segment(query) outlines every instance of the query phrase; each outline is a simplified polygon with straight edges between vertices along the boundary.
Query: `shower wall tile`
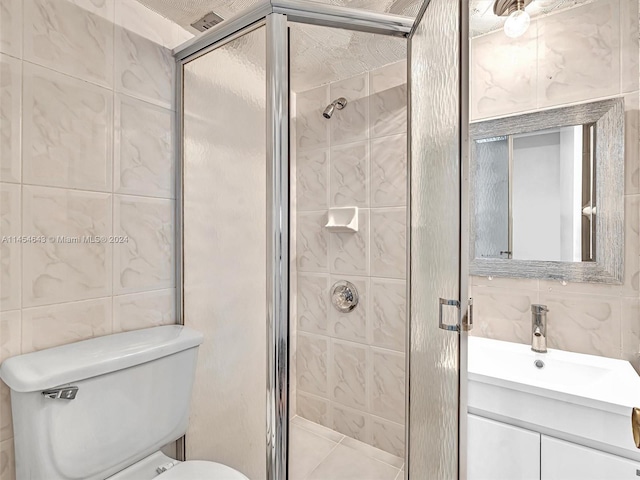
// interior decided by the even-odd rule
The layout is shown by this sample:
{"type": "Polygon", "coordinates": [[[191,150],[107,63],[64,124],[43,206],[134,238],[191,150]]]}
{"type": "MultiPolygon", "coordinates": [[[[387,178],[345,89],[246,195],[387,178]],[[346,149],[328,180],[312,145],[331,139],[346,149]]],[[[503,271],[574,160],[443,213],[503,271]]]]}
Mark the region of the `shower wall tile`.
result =
{"type": "Polygon", "coordinates": [[[110,297],[99,299],[53,305],[42,307],[24,309],[22,313],[22,353],[27,353],[83,340],[112,333],[112,309],[110,297]]]}
{"type": "Polygon", "coordinates": [[[370,134],[371,138],[407,132],[407,84],[406,79],[407,69],[406,62],[402,61],[369,72],[371,93],[369,105],[370,109],[370,134]]]}
{"type": "Polygon", "coordinates": [[[399,280],[371,278],[370,312],[372,327],[372,341],[374,345],[402,352],[405,352],[406,322],[406,280],[399,280]]]}
{"type": "Polygon", "coordinates": [[[15,456],[13,439],[7,439],[9,440],[0,441],[0,480],[11,480],[15,479],[15,456]]]}
{"type": "Polygon", "coordinates": [[[569,102],[581,101],[615,94],[620,91],[620,57],[619,0],[604,0],[588,4],[579,9],[571,9],[547,17],[538,24],[538,89],[539,107],[551,106],[569,102]]]}
{"type": "Polygon", "coordinates": [[[405,354],[377,348],[372,348],[372,373],[371,386],[372,392],[371,396],[372,400],[371,412],[379,416],[400,423],[404,423],[405,399],[405,354]]]}
{"type": "Polygon", "coordinates": [[[536,108],[537,81],[537,36],[538,22],[534,20],[525,34],[515,39],[506,38],[502,31],[474,38],[471,43],[471,72],[470,95],[471,117],[475,119],[524,111],[536,108]]]}
{"type": "MultiPolygon", "coordinates": [[[[20,243],[12,241],[10,238],[0,243],[0,311],[19,309],[21,305],[21,293],[20,289],[21,271],[21,255],[22,247],[20,243]]],[[[0,238],[17,236],[21,236],[21,186],[14,184],[0,183],[0,238]]]]}
{"type": "Polygon", "coordinates": [[[7,182],[20,182],[21,158],[21,128],[22,65],[20,61],[7,55],[0,54],[0,181],[7,182]]]}
{"type": "Polygon", "coordinates": [[[328,208],[328,201],[327,197],[329,184],[329,151],[325,149],[319,149],[299,154],[296,158],[296,185],[297,203],[296,207],[299,211],[312,210],[322,210],[328,208]]]}
{"type": "Polygon", "coordinates": [[[175,201],[165,199],[156,199],[117,195],[114,200],[114,237],[124,237],[124,242],[114,244],[114,290],[118,293],[122,293],[169,288],[174,286],[174,266],[175,262],[174,243],[175,232],[174,217],[175,201]]]}
{"type": "Polygon", "coordinates": [[[112,22],[68,1],[44,0],[24,0],[24,58],[29,61],[105,87],[111,87],[113,83],[113,33],[114,27],[112,22]]]}
{"type": "Polygon", "coordinates": [[[0,51],[17,58],[21,58],[22,54],[22,20],[23,0],[0,0],[0,51]]]}
{"type": "Polygon", "coordinates": [[[108,0],[115,1],[115,24],[120,27],[133,32],[157,44],[165,47],[171,49],[194,37],[194,35],[183,28],[157,13],[147,8],[136,0],[108,0]]]}
{"type": "Polygon", "coordinates": [[[368,426],[369,415],[364,413],[360,410],[349,408],[337,404],[332,406],[332,429],[345,435],[350,438],[356,439],[362,442],[370,442],[369,424],[368,426]]]}
{"type": "Polygon", "coordinates": [[[374,209],[371,213],[371,274],[375,276],[395,278],[405,278],[406,266],[406,208],[397,208],[395,209],[374,209]]]}
{"type": "Polygon", "coordinates": [[[554,333],[548,337],[548,347],[580,353],[586,353],[615,358],[619,358],[621,354],[621,305],[619,297],[572,294],[567,293],[562,296],[540,292],[540,303],[548,306],[547,323],[547,330],[554,333]]]}
{"type": "Polygon", "coordinates": [[[331,207],[349,206],[368,207],[369,203],[369,147],[368,142],[359,142],[337,147],[331,148],[330,185],[331,207]]]}
{"type": "Polygon", "coordinates": [[[166,108],[174,108],[173,96],[174,92],[174,75],[175,63],[170,50],[126,29],[117,26],[115,34],[116,53],[115,58],[115,90],[166,108]]]}
{"type": "Polygon", "coordinates": [[[175,289],[162,290],[117,296],[113,297],[113,332],[117,332],[134,330],[172,324],[176,324],[175,289]]]}
{"type": "Polygon", "coordinates": [[[377,417],[371,416],[371,444],[375,447],[393,454],[398,457],[404,458],[404,454],[405,432],[404,425],[388,421],[377,417]]]}
{"type": "Polygon", "coordinates": [[[358,409],[367,409],[368,405],[367,400],[367,363],[368,351],[366,347],[355,343],[337,340],[332,340],[332,352],[329,363],[331,382],[330,388],[331,392],[331,399],[341,404],[358,409]]]}
{"type": "Polygon", "coordinates": [[[359,301],[357,307],[350,312],[346,313],[340,312],[331,304],[329,308],[330,326],[330,335],[337,338],[363,343],[367,343],[368,322],[369,316],[368,310],[369,290],[369,277],[355,277],[340,275],[341,276],[332,275],[330,285],[332,286],[337,282],[343,280],[351,282],[357,290],[359,297],[359,301]]]}
{"type": "Polygon", "coordinates": [[[22,293],[23,307],[35,306],[111,295],[111,263],[112,245],[102,240],[85,242],[84,238],[110,237],[112,230],[111,194],[77,191],[24,185],[23,190],[23,235],[41,236],[48,240],[43,243],[28,243],[23,245],[23,289],[22,293]],[[64,236],[68,241],[56,239],[64,236]]]}
{"type": "Polygon", "coordinates": [[[368,138],[369,108],[369,88],[368,75],[365,73],[360,75],[330,84],[330,97],[332,101],[338,98],[343,97],[349,100],[347,106],[342,110],[336,110],[333,116],[329,122],[331,131],[331,146],[365,140],[368,138]]]}
{"type": "Polygon", "coordinates": [[[300,272],[298,275],[297,287],[297,327],[302,331],[313,333],[321,333],[326,334],[328,330],[328,309],[333,307],[329,307],[329,275],[305,273],[300,272]]]}
{"type": "Polygon", "coordinates": [[[320,425],[331,428],[331,423],[329,420],[329,400],[304,393],[297,391],[297,411],[299,416],[320,425]]]}
{"type": "Polygon", "coordinates": [[[123,0],[67,0],[68,2],[77,6],[85,10],[101,17],[112,23],[114,19],[115,5],[116,1],[120,2],[123,0]]]}
{"type": "Polygon", "coordinates": [[[406,206],[407,178],[407,141],[406,134],[372,139],[371,144],[371,207],[406,206]]]}
{"type": "Polygon", "coordinates": [[[328,267],[327,261],[329,236],[324,226],[327,221],[327,215],[325,211],[322,212],[300,212],[297,217],[297,235],[296,247],[297,265],[298,271],[305,271],[328,272],[328,267]]]}
{"type": "Polygon", "coordinates": [[[25,183],[102,191],[112,191],[112,120],[113,96],[111,92],[102,88],[41,67],[24,63],[23,178],[25,183]]]}
{"type": "Polygon", "coordinates": [[[325,148],[329,146],[329,134],[330,122],[322,116],[322,112],[330,102],[329,97],[329,85],[296,94],[296,135],[297,147],[300,151],[318,148],[325,148]]]}
{"type": "Polygon", "coordinates": [[[329,235],[330,239],[330,249],[329,253],[330,261],[330,272],[336,274],[359,275],[369,275],[369,235],[370,215],[368,210],[358,210],[358,233],[333,233],[329,235]]]}
{"type": "Polygon", "coordinates": [[[174,112],[127,96],[119,94],[116,98],[115,106],[114,179],[114,191],[121,193],[168,198],[174,198],[175,173],[174,152],[174,112]]]}
{"type": "Polygon", "coordinates": [[[329,340],[325,337],[298,332],[296,356],[297,370],[297,388],[302,392],[306,392],[327,398],[329,390],[327,365],[329,360],[329,340]]]}

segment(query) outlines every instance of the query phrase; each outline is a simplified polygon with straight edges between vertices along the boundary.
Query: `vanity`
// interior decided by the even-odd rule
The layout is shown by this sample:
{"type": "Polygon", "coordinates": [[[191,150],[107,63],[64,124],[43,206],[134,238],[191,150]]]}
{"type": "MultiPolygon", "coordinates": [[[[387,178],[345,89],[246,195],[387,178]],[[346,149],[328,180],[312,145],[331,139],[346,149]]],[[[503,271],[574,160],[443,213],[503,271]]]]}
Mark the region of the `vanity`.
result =
{"type": "Polygon", "coordinates": [[[468,432],[468,480],[504,480],[527,479],[550,480],[631,480],[640,478],[640,450],[636,447],[632,432],[632,407],[640,403],[640,378],[630,364],[626,361],[549,349],[547,353],[537,354],[526,345],[470,336],[469,341],[468,432]]]}

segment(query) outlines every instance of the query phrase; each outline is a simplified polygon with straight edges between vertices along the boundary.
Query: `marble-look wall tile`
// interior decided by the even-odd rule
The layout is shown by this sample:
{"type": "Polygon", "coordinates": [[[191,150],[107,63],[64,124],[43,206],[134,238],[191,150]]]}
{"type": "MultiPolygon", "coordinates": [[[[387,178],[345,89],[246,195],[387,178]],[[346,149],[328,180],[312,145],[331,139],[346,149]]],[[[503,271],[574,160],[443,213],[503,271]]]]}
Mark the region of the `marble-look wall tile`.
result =
{"type": "Polygon", "coordinates": [[[637,91],[639,87],[638,81],[640,77],[639,62],[640,58],[639,41],[639,2],[634,0],[622,0],[620,3],[620,11],[621,67],[621,92],[628,92],[637,91]]]}
{"type": "Polygon", "coordinates": [[[369,147],[368,142],[359,142],[337,147],[331,148],[330,185],[330,194],[331,206],[350,206],[367,207],[369,203],[369,147]]]}
{"type": "Polygon", "coordinates": [[[111,191],[112,186],[113,96],[110,91],[41,67],[24,63],[23,178],[25,183],[102,191],[111,191]]]}
{"type": "Polygon", "coordinates": [[[325,85],[317,88],[296,94],[296,135],[297,147],[300,151],[319,148],[325,148],[329,146],[329,134],[330,120],[325,119],[322,114],[327,105],[330,103],[329,96],[329,86],[325,85]]]}
{"type": "Polygon", "coordinates": [[[531,319],[530,306],[539,302],[539,295],[537,289],[521,290],[506,287],[493,287],[473,286],[474,312],[474,328],[470,334],[501,340],[527,344],[531,342],[531,319]]]}
{"type": "Polygon", "coordinates": [[[330,361],[331,377],[331,399],[338,403],[358,409],[367,409],[367,347],[354,343],[337,340],[332,340],[332,353],[330,361]]]}
{"type": "Polygon", "coordinates": [[[21,186],[14,184],[0,183],[0,238],[4,239],[0,243],[0,311],[19,309],[21,305],[21,293],[20,289],[21,271],[21,255],[22,245],[6,237],[21,236],[21,186]]]}
{"type": "Polygon", "coordinates": [[[406,61],[401,61],[369,72],[371,93],[369,101],[370,115],[370,134],[372,138],[406,132],[407,124],[407,87],[406,78],[407,70],[406,61]]]}
{"type": "Polygon", "coordinates": [[[354,233],[330,233],[330,244],[329,259],[330,271],[335,274],[362,275],[369,275],[369,231],[370,219],[369,210],[358,210],[358,232],[354,233]]]}
{"type": "Polygon", "coordinates": [[[13,439],[8,439],[0,442],[0,480],[15,480],[15,456],[13,439]]]}
{"type": "Polygon", "coordinates": [[[175,23],[155,12],[136,0],[116,0],[115,5],[115,24],[125,29],[133,32],[167,48],[171,49],[194,37],[194,35],[175,23]]]}
{"type": "MultiPolygon", "coordinates": [[[[0,313],[0,363],[6,359],[21,354],[21,313],[18,309],[13,311],[0,313]]],[[[0,380],[0,442],[13,437],[11,414],[10,389],[0,380]]]]}
{"type": "Polygon", "coordinates": [[[402,280],[371,278],[370,312],[372,327],[372,340],[374,345],[403,352],[405,351],[406,324],[406,282],[402,280]]]}
{"type": "Polygon", "coordinates": [[[405,278],[406,266],[406,208],[397,208],[393,209],[371,209],[371,274],[375,276],[395,278],[405,278]]]}
{"type": "Polygon", "coordinates": [[[123,0],[65,0],[87,11],[97,15],[111,22],[114,20],[115,6],[116,1],[120,2],[123,0]]]}
{"type": "Polygon", "coordinates": [[[371,207],[404,206],[407,202],[407,139],[405,134],[373,139],[371,141],[371,207]]]}
{"type": "Polygon", "coordinates": [[[377,417],[371,416],[371,429],[372,445],[380,449],[388,452],[399,457],[404,458],[404,452],[405,430],[403,425],[388,421],[377,417]]]}
{"type": "Polygon", "coordinates": [[[534,20],[525,34],[516,39],[507,38],[502,30],[474,38],[471,43],[470,82],[470,103],[472,120],[528,110],[536,108],[537,82],[537,73],[536,62],[538,22],[534,20]]]}
{"type": "Polygon", "coordinates": [[[359,298],[359,302],[355,309],[347,313],[343,313],[339,311],[332,305],[329,306],[330,327],[330,335],[339,338],[363,343],[367,342],[368,319],[369,281],[369,277],[360,277],[340,276],[332,275],[330,285],[333,286],[336,282],[344,280],[351,282],[358,291],[359,298]]]}
{"type": "Polygon", "coordinates": [[[622,298],[622,299],[621,309],[622,319],[621,329],[622,327],[622,358],[628,360],[640,374],[640,298],[622,298]]]}
{"type": "Polygon", "coordinates": [[[143,195],[166,198],[174,198],[175,177],[174,170],[174,112],[124,95],[116,95],[115,110],[114,177],[114,192],[143,195]]]}
{"type": "Polygon", "coordinates": [[[624,96],[625,110],[625,142],[624,147],[625,163],[624,167],[625,181],[625,193],[627,195],[640,193],[640,116],[639,108],[640,104],[640,95],[636,91],[635,93],[624,96]]]}
{"type": "Polygon", "coordinates": [[[174,92],[174,76],[175,62],[170,50],[126,29],[116,26],[115,39],[116,50],[115,61],[115,87],[116,91],[168,108],[174,108],[173,100],[174,92]]]}
{"type": "Polygon", "coordinates": [[[298,288],[297,293],[297,327],[302,331],[326,334],[328,329],[329,301],[329,279],[328,275],[321,274],[299,273],[297,284],[298,288]]]}
{"type": "Polygon", "coordinates": [[[22,65],[20,61],[7,55],[0,54],[0,181],[7,182],[20,182],[21,168],[21,128],[22,65]]]}
{"type": "Polygon", "coordinates": [[[498,288],[502,288],[524,290],[533,290],[537,291],[539,288],[539,280],[537,279],[516,278],[484,276],[471,276],[470,281],[473,286],[484,286],[498,288]]]}
{"type": "Polygon", "coordinates": [[[329,189],[329,152],[325,149],[319,149],[300,154],[296,158],[296,181],[297,209],[301,211],[308,210],[323,210],[328,208],[328,201],[327,197],[329,189]]]}
{"type": "Polygon", "coordinates": [[[299,271],[304,271],[327,272],[328,268],[327,259],[328,251],[329,235],[324,227],[327,221],[327,215],[325,211],[322,212],[299,212],[297,216],[297,239],[296,244],[297,266],[299,271]]]}
{"type": "Polygon", "coordinates": [[[23,190],[23,235],[42,236],[48,240],[44,243],[23,244],[23,306],[34,306],[107,296],[111,294],[111,263],[112,245],[104,241],[84,242],[83,237],[110,237],[112,230],[111,194],[85,192],[24,185],[23,190]],[[57,241],[59,235],[71,240],[69,243],[57,241]]]}
{"type": "Polygon", "coordinates": [[[297,340],[297,348],[296,357],[297,387],[300,392],[306,392],[322,396],[327,397],[329,389],[327,368],[329,357],[329,343],[328,338],[299,332],[297,340]]]}
{"type": "Polygon", "coordinates": [[[34,308],[24,309],[22,313],[22,353],[28,353],[112,333],[112,307],[110,297],[92,300],[52,305],[34,308]]]}
{"type": "Polygon", "coordinates": [[[51,0],[24,0],[24,58],[29,61],[106,87],[111,87],[113,83],[113,23],[71,2],[51,0]]]}
{"type": "Polygon", "coordinates": [[[114,236],[125,237],[126,242],[114,244],[114,290],[119,293],[169,288],[174,286],[174,264],[175,260],[174,243],[174,212],[175,204],[173,200],[125,196],[117,195],[114,200],[114,236]]]}
{"type": "Polygon", "coordinates": [[[113,331],[117,332],[134,330],[158,326],[176,324],[175,289],[167,289],[119,296],[113,297],[113,331]]]}
{"type": "Polygon", "coordinates": [[[625,210],[624,215],[625,219],[624,266],[624,275],[622,289],[622,295],[627,296],[638,296],[640,293],[640,195],[627,195],[625,198],[625,210]]]}
{"type": "Polygon", "coordinates": [[[538,107],[543,107],[613,95],[620,91],[620,57],[619,0],[603,0],[588,4],[578,9],[570,9],[560,13],[546,17],[538,24],[538,107]]]}
{"type": "Polygon", "coordinates": [[[359,410],[353,409],[339,405],[332,405],[332,429],[349,437],[365,442],[370,442],[370,437],[368,425],[368,415],[359,410]]]}
{"type": "Polygon", "coordinates": [[[329,400],[298,392],[297,395],[297,407],[298,415],[315,423],[327,427],[331,428],[331,423],[329,420],[329,400]]]}
{"type": "Polygon", "coordinates": [[[405,354],[377,348],[372,348],[372,374],[371,387],[372,391],[371,396],[371,412],[386,419],[400,423],[404,423],[405,397],[405,354]]]}
{"type": "Polygon", "coordinates": [[[573,294],[557,295],[540,292],[540,303],[548,306],[549,311],[547,315],[547,347],[576,352],[619,358],[621,354],[621,306],[619,297],[573,294]]]}
{"type": "Polygon", "coordinates": [[[0,51],[17,58],[22,58],[22,28],[23,0],[0,0],[0,51]]]}
{"type": "Polygon", "coordinates": [[[329,121],[331,132],[331,146],[365,140],[368,138],[369,109],[369,85],[367,73],[364,73],[354,77],[336,82],[330,85],[330,97],[332,101],[343,96],[349,102],[343,110],[336,110],[329,121]]]}

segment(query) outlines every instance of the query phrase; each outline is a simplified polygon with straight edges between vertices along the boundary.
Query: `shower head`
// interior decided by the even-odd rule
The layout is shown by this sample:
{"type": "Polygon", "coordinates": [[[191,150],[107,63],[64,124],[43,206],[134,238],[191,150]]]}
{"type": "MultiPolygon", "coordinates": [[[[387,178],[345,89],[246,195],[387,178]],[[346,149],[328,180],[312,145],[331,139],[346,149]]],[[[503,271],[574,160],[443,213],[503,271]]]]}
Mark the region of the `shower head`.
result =
{"type": "Polygon", "coordinates": [[[332,116],[336,108],[341,111],[347,104],[347,100],[343,96],[334,101],[324,109],[323,115],[326,119],[330,119],[332,116]]]}

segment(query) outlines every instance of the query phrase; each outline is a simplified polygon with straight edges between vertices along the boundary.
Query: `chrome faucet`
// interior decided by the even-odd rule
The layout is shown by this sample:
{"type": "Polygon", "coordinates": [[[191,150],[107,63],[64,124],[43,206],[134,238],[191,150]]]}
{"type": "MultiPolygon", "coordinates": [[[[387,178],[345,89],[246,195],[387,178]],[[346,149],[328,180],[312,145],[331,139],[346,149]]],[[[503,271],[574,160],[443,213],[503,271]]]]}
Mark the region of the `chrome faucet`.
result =
{"type": "Polygon", "coordinates": [[[532,319],[532,345],[531,349],[535,352],[542,353],[547,353],[546,331],[547,321],[547,315],[548,309],[546,305],[534,304],[531,305],[532,319]]]}

